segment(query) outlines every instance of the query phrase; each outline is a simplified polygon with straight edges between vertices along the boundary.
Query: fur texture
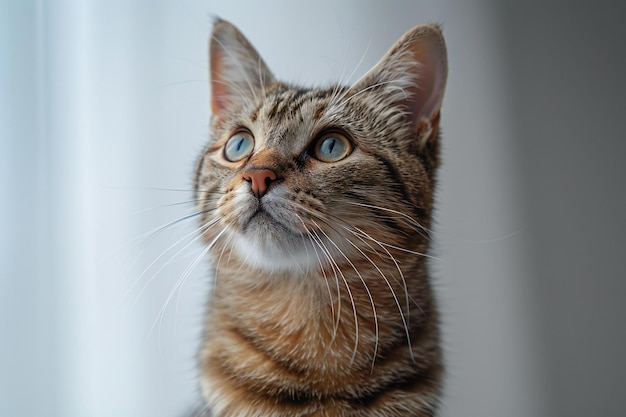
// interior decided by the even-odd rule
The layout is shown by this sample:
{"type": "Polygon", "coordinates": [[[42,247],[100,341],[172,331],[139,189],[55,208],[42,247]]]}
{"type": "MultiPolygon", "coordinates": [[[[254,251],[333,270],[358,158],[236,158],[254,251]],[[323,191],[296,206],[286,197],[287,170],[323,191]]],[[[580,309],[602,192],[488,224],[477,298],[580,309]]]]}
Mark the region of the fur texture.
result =
{"type": "Polygon", "coordinates": [[[437,314],[427,270],[427,254],[439,144],[439,116],[447,72],[445,43],[438,27],[423,25],[408,31],[372,69],[353,85],[311,90],[278,82],[246,38],[229,22],[217,21],[210,40],[212,137],[197,164],[195,186],[202,214],[203,233],[215,271],[215,287],[209,305],[201,355],[201,383],[207,407],[215,417],[277,416],[433,416],[437,410],[442,373],[437,314]]]}

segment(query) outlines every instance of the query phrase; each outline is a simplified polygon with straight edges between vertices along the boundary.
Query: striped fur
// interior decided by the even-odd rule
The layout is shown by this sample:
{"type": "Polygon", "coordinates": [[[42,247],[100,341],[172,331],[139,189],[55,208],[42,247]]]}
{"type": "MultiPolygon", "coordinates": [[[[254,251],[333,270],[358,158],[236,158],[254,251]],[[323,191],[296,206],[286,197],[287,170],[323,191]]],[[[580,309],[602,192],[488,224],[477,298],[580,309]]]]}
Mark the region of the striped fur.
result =
{"type": "Polygon", "coordinates": [[[438,27],[420,26],[406,33],[371,71],[353,85],[313,89],[290,86],[276,80],[252,46],[232,24],[218,20],[211,36],[212,138],[197,164],[195,186],[202,215],[203,233],[215,271],[215,289],[210,299],[201,354],[201,383],[207,407],[215,417],[291,416],[433,416],[437,410],[442,374],[437,315],[427,270],[427,254],[438,154],[439,114],[447,70],[444,42],[438,27]],[[330,163],[315,158],[316,139],[328,132],[344,135],[352,143],[352,151],[346,158],[330,163]],[[224,157],[225,142],[238,131],[245,131],[254,138],[254,152],[236,163],[224,157]],[[245,174],[254,170],[274,173],[261,198],[251,192],[251,181],[245,174]]]}

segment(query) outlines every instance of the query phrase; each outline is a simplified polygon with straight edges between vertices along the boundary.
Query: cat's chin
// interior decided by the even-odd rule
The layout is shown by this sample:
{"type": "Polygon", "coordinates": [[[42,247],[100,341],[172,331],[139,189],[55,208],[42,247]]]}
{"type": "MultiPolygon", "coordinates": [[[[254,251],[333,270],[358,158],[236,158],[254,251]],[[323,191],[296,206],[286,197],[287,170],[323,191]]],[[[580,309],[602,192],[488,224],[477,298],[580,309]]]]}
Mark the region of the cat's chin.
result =
{"type": "Polygon", "coordinates": [[[251,218],[244,231],[235,233],[233,246],[244,263],[252,267],[269,271],[290,271],[294,273],[306,273],[320,266],[318,257],[307,236],[291,230],[273,219],[266,213],[260,212],[251,218]]]}

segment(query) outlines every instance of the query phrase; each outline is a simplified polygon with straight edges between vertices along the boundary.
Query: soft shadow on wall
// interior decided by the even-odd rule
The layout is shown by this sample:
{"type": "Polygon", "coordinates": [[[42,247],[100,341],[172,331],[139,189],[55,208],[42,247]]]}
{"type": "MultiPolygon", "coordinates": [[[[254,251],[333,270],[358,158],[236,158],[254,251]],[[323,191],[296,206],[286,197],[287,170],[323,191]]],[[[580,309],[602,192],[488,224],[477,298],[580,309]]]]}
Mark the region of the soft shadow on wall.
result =
{"type": "Polygon", "coordinates": [[[533,339],[543,377],[539,382],[546,409],[544,416],[626,416],[626,406],[622,399],[625,387],[623,375],[626,370],[626,282],[623,263],[626,246],[626,186],[624,111],[626,61],[624,51],[626,6],[618,2],[606,2],[584,5],[580,2],[531,0],[497,5],[513,119],[511,131],[522,177],[529,263],[530,299],[537,331],[533,339]]]}

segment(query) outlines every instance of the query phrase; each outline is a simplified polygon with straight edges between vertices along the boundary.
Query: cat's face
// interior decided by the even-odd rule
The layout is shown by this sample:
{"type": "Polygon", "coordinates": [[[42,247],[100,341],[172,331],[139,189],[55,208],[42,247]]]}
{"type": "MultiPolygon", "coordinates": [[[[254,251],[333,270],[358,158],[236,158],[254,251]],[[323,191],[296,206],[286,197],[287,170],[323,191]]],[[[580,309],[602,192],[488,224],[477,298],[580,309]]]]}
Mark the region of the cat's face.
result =
{"type": "Polygon", "coordinates": [[[276,81],[254,49],[233,26],[225,22],[217,22],[212,37],[211,54],[212,107],[213,113],[211,142],[199,160],[196,173],[197,196],[203,215],[203,232],[215,259],[234,258],[249,267],[272,271],[307,271],[333,268],[340,264],[397,248],[412,251],[422,251],[431,210],[434,175],[437,163],[437,135],[439,110],[445,82],[445,53],[438,29],[428,26],[415,33],[405,35],[374,68],[353,86],[322,89],[294,88],[276,81]]]}

